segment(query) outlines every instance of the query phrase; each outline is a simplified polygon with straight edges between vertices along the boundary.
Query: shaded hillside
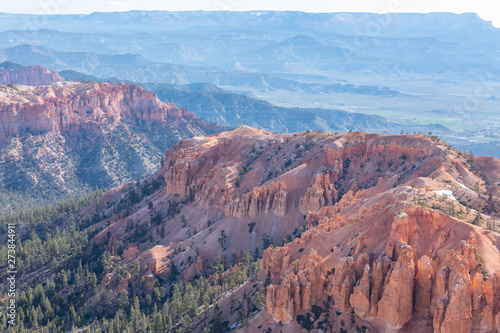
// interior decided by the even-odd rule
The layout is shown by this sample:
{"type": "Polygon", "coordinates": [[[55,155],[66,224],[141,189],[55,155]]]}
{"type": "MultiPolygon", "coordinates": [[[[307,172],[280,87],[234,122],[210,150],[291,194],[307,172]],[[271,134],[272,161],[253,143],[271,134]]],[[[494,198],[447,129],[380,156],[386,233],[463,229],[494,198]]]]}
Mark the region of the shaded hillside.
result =
{"type": "Polygon", "coordinates": [[[0,63],[0,72],[1,72],[18,69],[22,68],[23,66],[14,62],[9,61],[5,61],[5,62],[0,63]]]}
{"type": "Polygon", "coordinates": [[[64,71],[60,71],[59,74],[67,81],[88,81],[97,82],[106,81],[95,76],[83,74],[72,70],[66,70],[64,71]]]}
{"type": "Polygon", "coordinates": [[[295,108],[279,107],[268,102],[243,95],[229,92],[207,83],[195,83],[185,86],[165,84],[140,84],[145,88],[157,93],[159,99],[165,101],[169,100],[190,110],[203,119],[232,127],[237,127],[243,125],[252,126],[283,133],[310,130],[320,130],[328,132],[346,132],[350,130],[371,131],[397,130],[408,127],[389,121],[385,118],[377,116],[346,112],[338,110],[295,108]]]}

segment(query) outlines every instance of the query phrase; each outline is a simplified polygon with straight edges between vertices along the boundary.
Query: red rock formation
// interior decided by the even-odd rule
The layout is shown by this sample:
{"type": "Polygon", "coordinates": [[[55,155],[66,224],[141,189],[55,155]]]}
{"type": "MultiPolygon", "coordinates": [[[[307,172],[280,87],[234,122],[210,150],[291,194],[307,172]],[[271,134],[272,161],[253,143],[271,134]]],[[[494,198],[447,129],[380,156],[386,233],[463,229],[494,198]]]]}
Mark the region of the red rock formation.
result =
{"type": "Polygon", "coordinates": [[[277,216],[284,216],[286,211],[287,199],[287,191],[285,185],[282,183],[273,183],[266,186],[253,188],[251,192],[245,194],[240,198],[226,198],[220,203],[223,205],[225,215],[240,218],[244,216],[254,217],[261,212],[266,214],[270,212],[277,216]]]}
{"type": "Polygon", "coordinates": [[[189,164],[181,160],[180,160],[172,166],[168,170],[165,174],[165,180],[168,185],[167,190],[169,194],[179,195],[185,197],[189,193],[189,189],[190,181],[192,181],[192,177],[191,174],[195,174],[197,170],[197,163],[189,164]]]}
{"type": "Polygon", "coordinates": [[[266,303],[269,315],[270,313],[274,320],[280,322],[289,323],[293,320],[293,316],[295,311],[295,306],[294,299],[300,300],[300,289],[296,280],[285,279],[279,286],[271,285],[267,287],[267,292],[266,303]],[[291,298],[291,293],[294,298],[291,298]]]}
{"type": "Polygon", "coordinates": [[[370,297],[370,316],[378,316],[378,303],[382,295],[384,284],[384,280],[389,266],[391,262],[387,256],[382,257],[384,258],[379,258],[374,262],[372,278],[372,289],[370,297]]]}
{"type": "Polygon", "coordinates": [[[304,215],[309,211],[317,212],[321,208],[325,206],[332,206],[338,199],[338,193],[334,186],[333,182],[337,181],[340,175],[340,171],[336,171],[338,172],[333,173],[333,179],[330,180],[330,174],[319,174],[315,176],[311,185],[307,190],[305,194],[301,199],[299,205],[299,209],[304,215]]]}
{"type": "Polygon", "coordinates": [[[381,299],[378,303],[378,316],[385,321],[388,328],[393,330],[401,328],[404,324],[410,320],[412,314],[413,302],[413,291],[415,272],[413,257],[413,249],[407,245],[401,247],[397,262],[393,264],[386,278],[386,282],[381,299]]]}
{"type": "Polygon", "coordinates": [[[370,308],[370,291],[371,284],[370,269],[370,265],[365,265],[363,274],[362,278],[358,281],[357,285],[354,287],[352,295],[350,297],[350,303],[353,308],[358,316],[365,318],[369,314],[370,308]]]}
{"type": "Polygon", "coordinates": [[[82,128],[97,129],[103,124],[115,123],[121,120],[130,122],[141,121],[175,122],[184,118],[196,118],[185,109],[178,109],[172,104],[166,104],[158,100],[155,94],[133,84],[63,82],[47,86],[32,87],[22,86],[0,86],[0,140],[10,135],[18,135],[27,131],[35,132],[67,132],[76,131],[82,128]]]}
{"type": "Polygon", "coordinates": [[[65,81],[57,72],[53,71],[41,66],[30,66],[12,70],[0,72],[0,84],[12,83],[18,85],[36,86],[43,85],[49,85],[53,83],[65,81]]]}
{"type": "Polygon", "coordinates": [[[448,288],[442,298],[437,301],[444,305],[444,315],[441,314],[441,309],[438,308],[439,315],[435,314],[435,318],[443,319],[434,321],[434,332],[471,332],[472,327],[471,319],[472,315],[471,286],[471,282],[469,274],[469,265],[467,261],[463,256],[456,254],[452,254],[451,262],[448,263],[450,271],[447,283],[448,288]]]}
{"type": "MultiPolygon", "coordinates": [[[[430,214],[421,209],[409,206],[396,214],[390,228],[384,250],[380,257],[371,264],[369,255],[362,253],[356,257],[344,256],[339,258],[334,268],[334,273],[322,284],[325,292],[332,297],[333,303],[339,311],[344,312],[352,307],[356,315],[369,321],[375,318],[383,321],[386,330],[393,331],[402,329],[411,319],[413,314],[433,316],[434,332],[471,332],[473,327],[479,332],[492,332],[496,329],[499,304],[499,297],[492,291],[500,289],[499,279],[496,274],[486,280],[481,273],[476,272],[471,279],[469,272],[473,272],[477,266],[475,251],[476,233],[470,233],[467,240],[460,241],[457,251],[449,251],[445,254],[443,266],[435,273],[436,262],[426,255],[422,255],[415,266],[415,250],[406,242],[412,242],[415,238],[412,234],[414,217],[419,215],[430,223],[443,224],[440,214],[430,214]]],[[[268,306],[273,305],[273,319],[290,321],[299,310],[291,305],[297,303],[296,284],[292,278],[285,281],[285,284],[272,285],[268,306]],[[280,298],[287,301],[283,303],[274,300],[280,298]],[[289,308],[284,310],[281,306],[289,308]]],[[[282,270],[272,267],[280,267],[287,252],[288,246],[275,249],[264,255],[264,267],[269,266],[273,275],[284,276],[282,270]],[[270,255],[274,253],[274,265],[270,255]]],[[[328,214],[338,214],[336,209],[326,207],[315,213],[309,212],[307,222],[328,220],[328,214]]],[[[318,232],[313,239],[307,232],[303,236],[307,242],[296,240],[292,244],[305,244],[322,235],[318,232]]],[[[357,244],[364,244],[368,242],[366,235],[358,239],[357,244]]],[[[307,231],[323,230],[320,224],[307,231]]],[[[288,267],[289,258],[286,262],[288,267]]]]}
{"type": "Polygon", "coordinates": [[[434,269],[430,258],[424,255],[418,260],[415,290],[415,312],[421,315],[429,315],[432,295],[432,288],[435,277],[434,269]]]}
{"type": "Polygon", "coordinates": [[[395,217],[390,230],[389,239],[386,246],[386,254],[394,261],[398,260],[399,256],[399,250],[405,247],[401,245],[407,244],[408,240],[409,229],[408,222],[408,214],[402,211],[395,217]]]}
{"type": "Polygon", "coordinates": [[[304,256],[290,264],[284,275],[283,279],[279,285],[271,285],[267,287],[267,293],[266,300],[268,311],[273,317],[274,321],[280,321],[283,323],[290,323],[293,319],[295,313],[301,310],[307,310],[323,296],[326,271],[322,258],[315,252],[311,252],[308,256],[304,256]]]}
{"type": "Polygon", "coordinates": [[[328,293],[332,298],[336,307],[343,312],[350,308],[349,298],[353,291],[353,288],[355,284],[354,261],[352,257],[342,257],[339,261],[335,267],[335,272],[331,279],[329,288],[328,293]]]}
{"type": "Polygon", "coordinates": [[[289,266],[290,262],[290,258],[287,254],[287,247],[280,247],[278,248],[270,248],[265,250],[261,261],[261,269],[270,271],[271,277],[277,274],[284,275],[289,266]]]}
{"type": "Polygon", "coordinates": [[[363,253],[363,254],[357,256],[357,257],[354,264],[355,280],[357,281],[362,278],[362,277],[365,273],[366,265],[370,265],[370,257],[367,253],[363,253]]]}
{"type": "MultiPolygon", "coordinates": [[[[295,331],[297,315],[310,313],[314,304],[322,307],[330,300],[329,308],[360,321],[374,331],[448,332],[459,333],[471,331],[496,332],[500,318],[500,272],[499,236],[466,222],[473,218],[458,201],[453,204],[462,212],[449,217],[449,204],[433,192],[444,189],[458,192],[483,180],[465,168],[467,161],[456,152],[423,136],[395,136],[354,133],[325,136],[309,134],[274,134],[244,127],[227,133],[183,141],[168,151],[158,176],[164,176],[167,185],[153,196],[150,202],[166,211],[171,200],[183,205],[181,213],[163,220],[168,233],[161,242],[182,251],[158,254],[157,259],[184,265],[183,277],[193,275],[195,270],[209,269],[216,255],[237,255],[244,250],[251,251],[292,238],[285,246],[266,249],[261,262],[262,272],[256,278],[263,282],[269,273],[272,279],[266,294],[267,312],[252,320],[248,330],[260,330],[252,324],[276,326],[270,320],[283,323],[282,331],[295,331]],[[283,165],[283,159],[294,155],[293,168],[272,178],[283,165]],[[218,243],[222,230],[229,236],[224,247],[218,243]],[[189,257],[198,259],[186,265],[189,257]]],[[[500,181],[500,165],[488,168],[478,162],[496,184],[500,181]]],[[[137,205],[132,215],[137,219],[145,217],[146,205],[137,205]]],[[[470,202],[477,211],[481,199],[474,197],[470,202]]],[[[161,276],[167,268],[161,266],[154,273],[161,276]]],[[[98,237],[104,237],[106,228],[98,237]]]]}
{"type": "Polygon", "coordinates": [[[203,273],[203,265],[204,267],[202,259],[199,256],[196,261],[195,268],[196,273],[199,274],[203,273]]]}
{"type": "Polygon", "coordinates": [[[134,257],[140,252],[138,248],[135,246],[129,246],[128,248],[124,250],[122,255],[122,259],[127,259],[133,257],[134,257]]]}
{"type": "MultiPolygon", "coordinates": [[[[483,309],[481,315],[479,328],[481,332],[492,332],[500,330],[500,272],[498,272],[485,281],[483,281],[483,301],[487,302],[483,309]]],[[[474,314],[475,316],[477,309],[473,308],[474,314]]]]}

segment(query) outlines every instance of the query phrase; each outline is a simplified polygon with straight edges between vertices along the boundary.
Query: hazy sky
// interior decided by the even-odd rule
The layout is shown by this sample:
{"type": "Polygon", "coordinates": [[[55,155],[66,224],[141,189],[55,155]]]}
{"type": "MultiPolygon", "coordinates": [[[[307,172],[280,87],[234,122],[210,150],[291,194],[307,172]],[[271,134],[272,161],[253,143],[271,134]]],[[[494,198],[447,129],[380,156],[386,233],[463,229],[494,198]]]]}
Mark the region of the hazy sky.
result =
{"type": "Polygon", "coordinates": [[[0,0],[0,12],[50,14],[87,13],[98,11],[126,11],[134,9],[147,10],[167,10],[171,11],[192,10],[235,10],[239,11],[252,10],[292,10],[312,12],[329,12],[348,11],[385,13],[390,12],[453,12],[457,13],[470,12],[476,12],[485,20],[493,21],[494,26],[500,27],[500,0],[299,0],[175,0],[73,0],[0,0]]]}

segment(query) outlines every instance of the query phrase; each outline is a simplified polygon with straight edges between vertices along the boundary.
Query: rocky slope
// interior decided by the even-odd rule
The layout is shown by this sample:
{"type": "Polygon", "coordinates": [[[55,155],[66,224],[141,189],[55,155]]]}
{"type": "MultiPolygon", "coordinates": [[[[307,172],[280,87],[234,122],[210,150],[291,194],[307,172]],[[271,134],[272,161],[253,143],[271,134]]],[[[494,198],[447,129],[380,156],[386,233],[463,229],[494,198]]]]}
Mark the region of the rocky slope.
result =
{"type": "MultiPolygon", "coordinates": [[[[500,180],[500,160],[476,157],[458,152],[445,144],[423,135],[398,136],[355,133],[331,135],[324,133],[277,134],[241,126],[234,131],[182,141],[167,152],[160,169],[144,183],[126,186],[114,192],[104,220],[94,226],[101,231],[89,242],[88,251],[103,246],[113,254],[120,254],[126,266],[138,260],[147,270],[137,277],[128,280],[129,285],[138,286],[136,279],[144,278],[146,292],[151,292],[156,282],[163,283],[177,279],[190,280],[195,276],[212,274],[216,256],[222,257],[227,266],[239,259],[243,250],[263,254],[261,264],[262,272],[255,278],[267,284],[266,310],[257,313],[241,331],[279,330],[296,333],[307,326],[327,331],[494,332],[499,329],[500,238],[496,219],[500,180]],[[140,189],[156,184],[149,194],[140,189]]],[[[240,319],[229,310],[229,298],[220,301],[224,319],[237,326],[240,319]]],[[[258,285],[253,281],[238,290],[253,294],[258,285]]],[[[103,279],[101,288],[115,288],[103,279]]]]}
{"type": "MultiPolygon", "coordinates": [[[[10,84],[0,85],[0,157],[2,161],[0,167],[2,195],[1,200],[8,205],[11,193],[16,192],[34,199],[45,196],[48,201],[64,193],[73,195],[92,188],[113,186],[150,174],[159,167],[160,158],[166,150],[180,139],[213,133],[222,129],[216,125],[205,122],[186,110],[159,101],[153,93],[133,84],[65,82],[58,82],[49,85],[31,86],[10,84]]],[[[38,67],[22,69],[18,78],[22,82],[26,77],[32,85],[41,83],[45,80],[60,80],[58,74],[38,67]],[[32,72],[48,74],[34,77],[32,72]]]]}

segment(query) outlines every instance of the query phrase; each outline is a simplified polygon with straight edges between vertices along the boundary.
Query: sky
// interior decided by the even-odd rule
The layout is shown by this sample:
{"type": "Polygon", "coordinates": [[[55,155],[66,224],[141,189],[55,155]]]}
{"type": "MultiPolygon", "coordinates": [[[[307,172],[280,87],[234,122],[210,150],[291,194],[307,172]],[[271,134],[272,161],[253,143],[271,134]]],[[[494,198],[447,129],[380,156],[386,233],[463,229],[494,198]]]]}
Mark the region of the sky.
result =
{"type": "Polygon", "coordinates": [[[189,0],[84,0],[22,0],[12,1],[1,0],[0,5],[0,12],[40,14],[65,14],[76,13],[85,14],[93,12],[140,10],[165,10],[172,11],[195,10],[230,10],[237,11],[260,10],[290,10],[310,12],[373,12],[377,13],[398,12],[452,12],[457,13],[474,12],[487,21],[492,21],[496,27],[500,27],[500,0],[306,0],[189,0]]]}

